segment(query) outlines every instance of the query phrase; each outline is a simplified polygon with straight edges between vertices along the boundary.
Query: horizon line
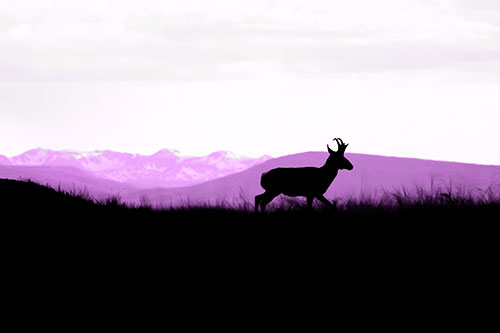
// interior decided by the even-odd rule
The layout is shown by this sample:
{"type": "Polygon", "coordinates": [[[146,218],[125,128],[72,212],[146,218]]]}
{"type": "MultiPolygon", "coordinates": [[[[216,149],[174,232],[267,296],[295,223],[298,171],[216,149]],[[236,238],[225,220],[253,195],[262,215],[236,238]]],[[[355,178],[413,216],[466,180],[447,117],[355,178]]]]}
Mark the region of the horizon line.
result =
{"type": "MultiPolygon", "coordinates": [[[[42,150],[54,152],[61,152],[87,154],[101,152],[109,152],[149,157],[164,151],[168,151],[172,153],[172,155],[182,158],[200,158],[209,156],[216,153],[229,153],[235,156],[235,158],[246,159],[257,159],[265,157],[269,159],[275,159],[293,155],[296,155],[310,153],[328,153],[318,150],[314,150],[302,151],[275,156],[265,153],[255,157],[250,156],[237,153],[227,150],[215,150],[205,155],[188,155],[176,149],[167,148],[163,148],[151,154],[143,153],[134,153],[120,150],[100,149],[91,150],[69,149],[57,149],[45,148],[40,146],[38,147],[26,150],[19,154],[9,156],[0,153],[0,156],[3,156],[10,160],[11,159],[22,155],[30,151],[37,150],[42,150]]],[[[346,154],[364,155],[390,158],[409,159],[421,160],[438,162],[455,163],[488,166],[500,166],[500,164],[486,163],[471,162],[452,160],[428,158],[424,157],[390,155],[355,152],[346,152],[346,154]]]]}

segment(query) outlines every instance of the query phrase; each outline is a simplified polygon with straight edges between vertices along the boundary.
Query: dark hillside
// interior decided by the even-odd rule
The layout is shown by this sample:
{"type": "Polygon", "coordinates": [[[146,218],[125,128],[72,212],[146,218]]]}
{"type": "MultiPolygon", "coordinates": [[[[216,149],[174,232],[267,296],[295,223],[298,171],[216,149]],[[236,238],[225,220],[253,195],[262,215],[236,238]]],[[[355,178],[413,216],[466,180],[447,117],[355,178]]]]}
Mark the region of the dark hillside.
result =
{"type": "MultiPolygon", "coordinates": [[[[146,207],[128,207],[113,199],[103,203],[96,203],[84,194],[65,193],[30,182],[0,179],[0,203],[2,227],[8,240],[9,258],[21,264],[30,258],[36,258],[37,265],[43,265],[47,258],[57,258],[58,270],[70,263],[80,263],[92,258],[87,264],[99,270],[108,270],[117,262],[126,267],[132,262],[172,274],[181,271],[192,272],[187,281],[194,283],[201,277],[215,270],[250,277],[260,271],[277,272],[282,267],[304,267],[305,271],[288,273],[303,276],[315,271],[323,276],[361,284],[378,272],[395,272],[420,279],[422,272],[430,272],[435,275],[451,266],[463,267],[464,263],[474,268],[466,274],[477,274],[497,249],[498,227],[500,212],[500,201],[472,202],[455,198],[435,201],[431,196],[415,202],[400,195],[400,202],[393,206],[384,203],[352,201],[335,209],[326,210],[319,208],[309,213],[297,202],[283,202],[282,206],[265,214],[254,214],[251,206],[231,207],[190,207],[156,210],[146,207]],[[21,256],[22,261],[13,258],[21,256]]],[[[137,277],[143,271],[136,269],[132,274],[137,277]]]]}
{"type": "Polygon", "coordinates": [[[302,224],[322,222],[331,224],[337,228],[348,222],[365,225],[370,229],[374,225],[380,227],[389,223],[395,223],[398,228],[407,224],[414,224],[421,228],[438,228],[445,225],[468,225],[486,223],[496,223],[500,214],[500,199],[497,194],[491,193],[479,199],[450,193],[429,193],[423,192],[413,196],[403,191],[396,191],[379,200],[370,198],[350,199],[339,203],[336,208],[326,208],[318,204],[312,212],[308,212],[302,200],[282,200],[266,214],[254,214],[253,205],[248,202],[234,206],[223,202],[217,206],[199,204],[173,208],[153,209],[146,203],[139,205],[128,205],[120,202],[119,198],[109,198],[98,202],[85,192],[77,193],[57,190],[28,181],[20,181],[0,179],[0,206],[5,220],[14,220],[27,219],[49,223],[55,220],[68,222],[85,220],[89,223],[100,223],[131,222],[135,223],[150,222],[160,222],[164,224],[181,221],[190,224],[215,225],[224,221],[236,226],[239,222],[266,222],[272,225],[296,222],[302,224]]]}
{"type": "Polygon", "coordinates": [[[73,214],[95,209],[96,206],[93,201],[84,194],[79,195],[67,193],[29,181],[18,181],[6,179],[0,179],[0,206],[2,210],[4,218],[8,220],[18,220],[28,218],[32,218],[38,220],[44,218],[49,220],[44,222],[50,222],[51,218],[55,218],[67,216],[70,219],[76,217],[73,214]]]}

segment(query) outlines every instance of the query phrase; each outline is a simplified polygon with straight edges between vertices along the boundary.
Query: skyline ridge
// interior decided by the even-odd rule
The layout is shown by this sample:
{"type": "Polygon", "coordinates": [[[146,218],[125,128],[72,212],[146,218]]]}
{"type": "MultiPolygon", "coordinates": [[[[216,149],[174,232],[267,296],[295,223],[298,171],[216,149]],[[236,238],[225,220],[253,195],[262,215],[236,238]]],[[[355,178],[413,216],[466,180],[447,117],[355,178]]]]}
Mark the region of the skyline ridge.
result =
{"type": "MultiPolygon", "coordinates": [[[[0,166],[4,160],[10,160],[32,151],[43,151],[55,153],[68,153],[71,155],[77,155],[88,156],[88,154],[99,153],[107,153],[119,154],[142,157],[151,157],[164,152],[168,152],[173,153],[170,155],[180,158],[201,158],[208,157],[211,155],[223,153],[228,156],[235,159],[259,159],[263,158],[268,159],[274,159],[286,156],[312,152],[322,152],[322,150],[311,150],[299,151],[281,155],[275,156],[266,153],[253,157],[245,155],[229,150],[220,149],[204,154],[187,154],[175,148],[162,148],[153,153],[135,153],[121,150],[103,149],[88,150],[70,149],[56,149],[41,147],[37,147],[35,148],[29,149],[18,154],[9,156],[0,152],[0,166]]],[[[367,153],[354,151],[346,154],[355,154],[372,156],[389,157],[409,159],[424,160],[440,162],[445,162],[466,164],[492,166],[500,166],[500,164],[475,162],[464,160],[452,160],[413,156],[407,156],[387,154],[383,154],[367,153]]]]}

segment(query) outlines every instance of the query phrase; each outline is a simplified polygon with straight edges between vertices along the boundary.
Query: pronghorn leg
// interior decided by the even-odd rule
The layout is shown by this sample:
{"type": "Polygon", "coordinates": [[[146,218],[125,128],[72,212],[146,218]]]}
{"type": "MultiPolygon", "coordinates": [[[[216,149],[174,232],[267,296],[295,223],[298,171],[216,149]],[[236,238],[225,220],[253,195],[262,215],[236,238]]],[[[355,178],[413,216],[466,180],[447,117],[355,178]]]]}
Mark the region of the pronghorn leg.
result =
{"type": "Polygon", "coordinates": [[[263,197],[265,193],[262,193],[262,194],[255,196],[255,212],[258,212],[258,208],[262,200],[262,196],[263,197]]]}
{"type": "Polygon", "coordinates": [[[318,195],[320,196],[316,196],[317,199],[328,207],[331,207],[332,205],[332,203],[322,195],[318,195]]]}
{"type": "Polygon", "coordinates": [[[260,204],[261,211],[264,212],[266,207],[275,197],[279,195],[279,193],[271,192],[267,191],[255,197],[255,210],[257,213],[258,209],[258,208],[260,204]]]}
{"type": "Polygon", "coordinates": [[[309,196],[311,197],[307,197],[307,209],[309,212],[312,208],[312,205],[314,198],[315,197],[309,196]]]}

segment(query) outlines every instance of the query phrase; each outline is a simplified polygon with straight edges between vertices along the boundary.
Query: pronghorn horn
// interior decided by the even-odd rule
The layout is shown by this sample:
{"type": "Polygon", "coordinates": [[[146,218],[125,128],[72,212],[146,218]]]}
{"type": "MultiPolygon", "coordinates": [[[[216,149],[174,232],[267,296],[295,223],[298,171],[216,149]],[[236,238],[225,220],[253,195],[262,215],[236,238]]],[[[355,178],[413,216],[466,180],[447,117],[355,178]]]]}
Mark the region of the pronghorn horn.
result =
{"type": "Polygon", "coordinates": [[[334,138],[333,141],[336,141],[338,146],[338,148],[339,150],[342,144],[338,141],[341,139],[337,138],[334,138]]]}
{"type": "Polygon", "coordinates": [[[346,148],[348,145],[349,144],[344,144],[342,140],[343,139],[337,138],[335,138],[334,141],[336,141],[338,146],[338,152],[339,152],[343,154],[345,152],[346,148]]]}

